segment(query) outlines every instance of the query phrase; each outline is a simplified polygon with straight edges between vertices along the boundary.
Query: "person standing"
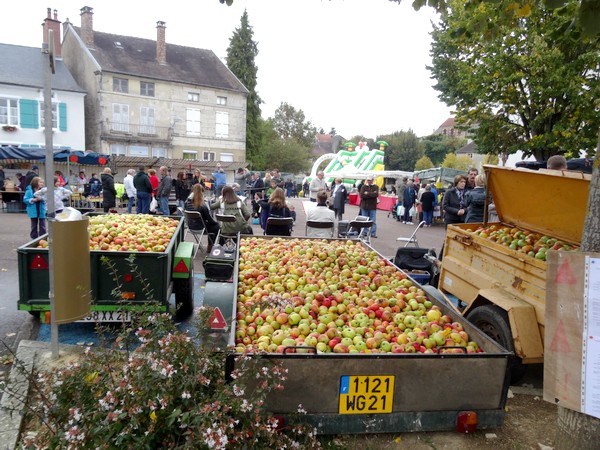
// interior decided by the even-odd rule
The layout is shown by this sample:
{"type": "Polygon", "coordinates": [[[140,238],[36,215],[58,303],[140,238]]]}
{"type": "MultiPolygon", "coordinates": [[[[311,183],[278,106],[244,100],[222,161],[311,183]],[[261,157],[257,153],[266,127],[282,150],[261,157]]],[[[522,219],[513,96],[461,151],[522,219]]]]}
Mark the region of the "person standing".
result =
{"type": "Polygon", "coordinates": [[[110,168],[106,167],[103,172],[101,176],[103,204],[103,211],[106,213],[115,208],[116,206],[116,197],[117,193],[114,184],[114,178],[110,168]]]}
{"type": "Polygon", "coordinates": [[[465,186],[465,190],[468,191],[474,189],[476,185],[475,182],[475,178],[478,174],[478,170],[475,168],[470,168],[468,171],[466,184],[465,186]]]}
{"type": "Polygon", "coordinates": [[[27,186],[29,186],[34,177],[38,177],[39,171],[39,167],[36,165],[32,165],[30,172],[29,170],[25,176],[24,186],[26,187],[22,190],[25,190],[27,186]]]}
{"type": "Polygon", "coordinates": [[[4,190],[5,177],[5,173],[3,169],[3,166],[0,165],[0,190],[4,190]]]}
{"type": "Polygon", "coordinates": [[[442,203],[442,209],[444,212],[444,221],[445,225],[459,223],[464,223],[466,210],[465,205],[465,186],[467,181],[465,175],[457,175],[454,179],[454,186],[445,192],[442,203]]]}
{"type": "Polygon", "coordinates": [[[309,196],[309,192],[310,186],[307,180],[305,180],[302,186],[303,196],[305,198],[309,196]]]}
{"type": "Polygon", "coordinates": [[[31,181],[30,185],[26,188],[23,201],[25,203],[27,214],[30,219],[31,226],[30,233],[31,239],[36,239],[46,233],[46,218],[47,208],[46,203],[43,197],[36,197],[34,194],[44,187],[44,180],[39,177],[34,177],[31,181]]]}
{"type": "MultiPolygon", "coordinates": [[[[129,169],[126,176],[125,176],[123,184],[124,184],[124,189],[126,194],[128,198],[127,207],[127,211],[130,215],[132,212],[133,201],[137,194],[136,189],[134,185],[134,180],[135,170],[129,169]]],[[[92,176],[93,178],[93,173],[92,176]]]]}
{"type": "Polygon", "coordinates": [[[140,166],[138,171],[134,177],[133,181],[136,192],[136,210],[137,214],[149,214],[150,202],[151,201],[152,187],[149,176],[144,172],[144,167],[140,166]]]}
{"type": "Polygon", "coordinates": [[[480,223],[484,222],[485,196],[485,187],[486,179],[484,174],[478,174],[475,178],[475,188],[465,193],[465,207],[467,211],[465,218],[465,223],[480,223]]]}
{"type": "Polygon", "coordinates": [[[333,203],[334,217],[338,220],[342,220],[345,210],[345,206],[348,195],[347,189],[343,183],[341,178],[336,178],[335,183],[332,189],[332,197],[333,203]]]}
{"type": "Polygon", "coordinates": [[[238,184],[240,190],[244,196],[249,196],[248,189],[248,182],[250,175],[247,169],[241,167],[237,169],[237,170],[234,176],[234,182],[238,184]]]}
{"type": "Polygon", "coordinates": [[[404,190],[403,196],[403,200],[404,214],[402,219],[403,223],[408,224],[413,224],[411,212],[411,209],[415,203],[417,194],[414,188],[413,180],[409,180],[404,190]]]}
{"type": "Polygon", "coordinates": [[[218,163],[215,171],[212,175],[214,179],[215,183],[215,196],[220,198],[223,188],[227,183],[226,179],[226,175],[220,163],[218,163]]]}
{"type": "Polygon", "coordinates": [[[423,219],[425,222],[425,227],[429,227],[432,225],[433,217],[433,213],[436,202],[436,196],[432,191],[431,184],[427,184],[425,187],[425,191],[421,194],[421,201],[420,199],[422,209],[423,219]]]}
{"type": "Polygon", "coordinates": [[[161,177],[159,185],[157,189],[157,198],[159,205],[159,210],[166,216],[170,215],[169,202],[169,198],[171,190],[173,185],[172,177],[169,175],[167,166],[161,166],[159,169],[159,173],[161,177]]]}
{"type": "MultiPolygon", "coordinates": [[[[64,201],[69,199],[73,193],[70,190],[64,187],[60,186],[60,179],[58,176],[54,176],[54,188],[53,192],[54,198],[54,204],[55,214],[58,214],[62,212],[64,208],[64,201]]],[[[44,186],[36,191],[33,196],[37,197],[42,198],[46,203],[48,187],[44,186]]]]}
{"type": "Polygon", "coordinates": [[[157,175],[156,174],[156,170],[152,168],[148,170],[148,174],[152,188],[152,197],[156,197],[157,190],[160,183],[160,181],[157,175]]]}
{"type": "Polygon", "coordinates": [[[376,231],[377,228],[376,223],[376,211],[379,192],[379,187],[373,183],[373,176],[369,175],[366,179],[366,183],[361,186],[360,193],[360,215],[368,217],[373,223],[373,227],[371,229],[371,238],[377,238],[376,231]]]}
{"type": "Polygon", "coordinates": [[[178,207],[185,209],[185,203],[191,192],[191,186],[189,181],[187,180],[184,171],[179,171],[177,177],[174,184],[175,188],[175,194],[178,207]]]}
{"type": "Polygon", "coordinates": [[[97,177],[95,173],[92,173],[91,177],[89,181],[89,196],[96,197],[100,196],[101,188],[101,182],[97,177]]]}
{"type": "Polygon", "coordinates": [[[26,189],[28,186],[26,183],[26,177],[24,176],[20,173],[16,173],[15,178],[16,176],[17,181],[16,185],[19,189],[21,191],[26,191],[26,189]]]}
{"type": "Polygon", "coordinates": [[[318,171],[316,177],[310,182],[310,186],[309,190],[310,192],[309,196],[311,202],[317,202],[317,197],[318,193],[327,190],[327,185],[324,179],[324,171],[318,171]]]}

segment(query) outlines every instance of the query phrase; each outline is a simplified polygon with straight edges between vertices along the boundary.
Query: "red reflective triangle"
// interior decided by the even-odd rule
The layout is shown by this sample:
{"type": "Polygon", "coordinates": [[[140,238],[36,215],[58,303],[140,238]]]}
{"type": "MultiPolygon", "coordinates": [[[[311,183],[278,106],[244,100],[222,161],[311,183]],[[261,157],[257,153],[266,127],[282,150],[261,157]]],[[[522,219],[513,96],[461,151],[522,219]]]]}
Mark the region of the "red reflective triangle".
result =
{"type": "Polygon", "coordinates": [[[43,258],[41,254],[37,254],[37,256],[36,254],[31,262],[30,267],[32,269],[48,269],[48,265],[47,261],[43,258]]]}
{"type": "Polygon", "coordinates": [[[185,273],[189,272],[189,270],[185,263],[183,259],[181,259],[176,265],[174,269],[174,272],[185,273]]]}
{"type": "Polygon", "coordinates": [[[558,324],[556,328],[555,333],[550,346],[550,349],[555,352],[570,353],[571,349],[568,342],[568,337],[564,325],[562,318],[558,324]]]}
{"type": "Polygon", "coordinates": [[[559,284],[577,284],[577,279],[571,268],[569,262],[568,258],[563,261],[563,262],[558,270],[556,275],[555,282],[559,284]]]}
{"type": "Polygon", "coordinates": [[[210,319],[210,325],[211,329],[225,329],[227,325],[223,315],[219,308],[220,307],[215,307],[215,308],[212,315],[210,319]]]}

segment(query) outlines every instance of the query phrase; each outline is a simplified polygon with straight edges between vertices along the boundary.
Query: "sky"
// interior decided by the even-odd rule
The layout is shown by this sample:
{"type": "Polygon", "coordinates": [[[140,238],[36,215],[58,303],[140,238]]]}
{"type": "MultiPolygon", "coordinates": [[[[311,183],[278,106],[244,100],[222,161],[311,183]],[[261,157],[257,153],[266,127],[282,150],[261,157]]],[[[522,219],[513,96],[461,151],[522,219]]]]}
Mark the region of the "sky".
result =
{"type": "Polygon", "coordinates": [[[419,136],[429,135],[451,116],[452,109],[440,101],[429,71],[432,21],[437,21],[435,11],[426,7],[417,12],[412,9],[412,0],[404,0],[401,5],[384,0],[234,0],[232,7],[221,3],[217,0],[121,1],[111,0],[20,0],[5,8],[3,24],[0,28],[0,43],[40,47],[42,40],[42,23],[48,7],[58,10],[58,20],[80,26],[80,9],[85,6],[93,7],[93,30],[156,40],[156,21],[166,21],[166,43],[209,49],[224,61],[231,37],[240,24],[243,11],[247,10],[259,54],[255,60],[258,70],[257,91],[262,100],[261,109],[263,118],[271,117],[283,101],[303,112],[312,125],[329,132],[333,126],[338,133],[347,139],[358,135],[368,139],[398,131],[411,129],[419,136]]]}

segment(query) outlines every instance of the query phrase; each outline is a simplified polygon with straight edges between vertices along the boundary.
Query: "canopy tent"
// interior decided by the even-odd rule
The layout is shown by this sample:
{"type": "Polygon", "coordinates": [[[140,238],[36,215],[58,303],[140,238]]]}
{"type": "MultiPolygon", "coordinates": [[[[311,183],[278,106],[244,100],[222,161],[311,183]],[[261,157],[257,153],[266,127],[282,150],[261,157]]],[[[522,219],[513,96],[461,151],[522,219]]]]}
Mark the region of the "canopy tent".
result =
{"type": "MultiPolygon", "coordinates": [[[[54,161],[59,162],[68,162],[86,165],[107,165],[110,159],[108,155],[101,154],[94,152],[86,152],[64,148],[54,149],[54,161]]],[[[0,160],[5,160],[38,161],[41,163],[45,162],[45,148],[28,148],[13,146],[0,146],[0,160]]]]}

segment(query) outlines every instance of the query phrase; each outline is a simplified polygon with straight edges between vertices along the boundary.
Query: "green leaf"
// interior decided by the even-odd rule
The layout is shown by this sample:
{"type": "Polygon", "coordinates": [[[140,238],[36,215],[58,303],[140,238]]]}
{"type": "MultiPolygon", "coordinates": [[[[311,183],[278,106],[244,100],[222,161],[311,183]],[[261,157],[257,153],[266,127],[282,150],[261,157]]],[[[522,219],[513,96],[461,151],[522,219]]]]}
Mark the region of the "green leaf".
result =
{"type": "Polygon", "coordinates": [[[581,0],[581,5],[579,11],[579,15],[578,20],[585,36],[595,36],[600,35],[600,2],[597,0],[581,0]]]}
{"type": "Polygon", "coordinates": [[[556,9],[561,8],[566,5],[567,1],[565,0],[544,0],[547,8],[550,9],[556,9]]]}
{"type": "Polygon", "coordinates": [[[426,5],[427,0],[414,0],[412,4],[414,10],[415,9],[417,11],[421,9],[422,7],[426,5]]]}

